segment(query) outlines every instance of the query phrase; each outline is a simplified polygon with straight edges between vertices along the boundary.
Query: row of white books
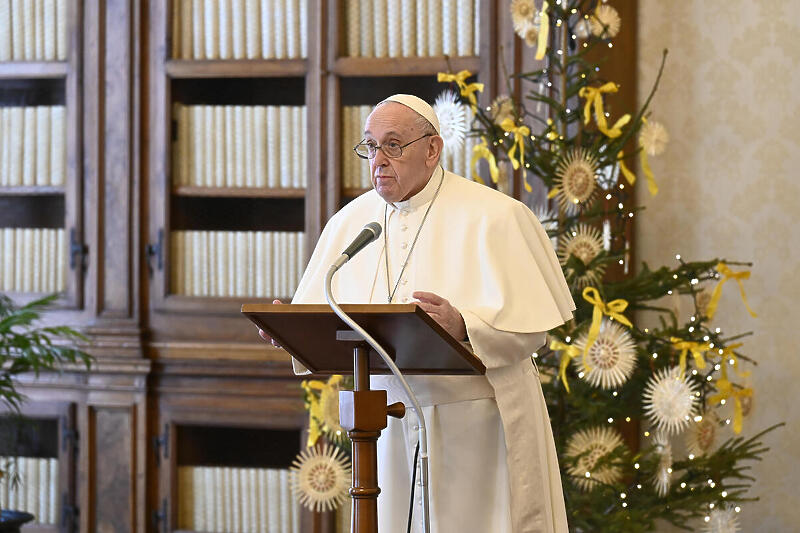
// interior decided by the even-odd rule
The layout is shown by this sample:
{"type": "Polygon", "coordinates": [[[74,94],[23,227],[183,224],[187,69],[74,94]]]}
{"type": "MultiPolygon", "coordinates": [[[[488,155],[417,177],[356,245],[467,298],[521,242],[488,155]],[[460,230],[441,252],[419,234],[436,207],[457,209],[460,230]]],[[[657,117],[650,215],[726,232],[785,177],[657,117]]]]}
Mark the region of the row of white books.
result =
{"type": "Polygon", "coordinates": [[[364,127],[367,117],[374,106],[343,106],[342,111],[342,184],[344,188],[372,188],[369,161],[357,157],[352,148],[364,138],[364,127]]]}
{"type": "Polygon", "coordinates": [[[172,53],[174,58],[185,59],[291,59],[307,57],[308,0],[172,0],[172,53]]]}
{"type": "Polygon", "coordinates": [[[217,297],[244,297],[281,298],[290,297],[294,294],[305,267],[305,234],[300,232],[202,231],[173,231],[171,235],[171,292],[179,295],[217,297]]]}
{"type": "Polygon", "coordinates": [[[183,466],[178,468],[178,527],[183,530],[202,531],[211,531],[219,533],[300,533],[300,505],[292,493],[289,480],[289,470],[282,469],[183,466]]]}
{"type": "Polygon", "coordinates": [[[304,188],[307,183],[307,165],[306,106],[187,106],[175,103],[174,112],[177,125],[177,135],[173,152],[173,182],[175,186],[235,187],[304,188]]]}
{"type": "Polygon", "coordinates": [[[0,107],[0,186],[24,186],[61,185],[65,182],[66,166],[66,131],[64,106],[28,106],[26,107],[0,107]]]}
{"type": "Polygon", "coordinates": [[[67,56],[67,0],[0,0],[0,61],[44,61],[65,60],[67,56]]]}
{"type": "Polygon", "coordinates": [[[345,22],[346,55],[352,57],[426,57],[447,55],[452,56],[479,56],[479,34],[480,0],[349,0],[344,2],[345,22]]]}
{"type": "Polygon", "coordinates": [[[55,524],[57,519],[58,501],[58,460],[54,458],[16,457],[0,456],[0,470],[6,470],[5,474],[0,479],[0,509],[4,509],[29,512],[35,516],[35,522],[41,524],[55,524]],[[13,482],[17,479],[18,483],[13,482]]]}
{"type": "MultiPolygon", "coordinates": [[[[374,106],[345,106],[342,110],[342,182],[344,188],[371,188],[370,169],[368,161],[358,158],[353,151],[353,147],[363,138],[366,119],[374,106]]],[[[473,148],[478,143],[478,139],[473,137],[467,137],[460,146],[449,146],[445,144],[441,161],[443,168],[457,174],[468,178],[472,177],[471,163],[473,148]]],[[[468,116],[467,124],[471,123],[471,112],[467,110],[468,116]]]]}
{"type": "Polygon", "coordinates": [[[66,232],[62,229],[32,228],[0,228],[0,290],[7,292],[59,292],[65,289],[66,263],[66,232]]]}

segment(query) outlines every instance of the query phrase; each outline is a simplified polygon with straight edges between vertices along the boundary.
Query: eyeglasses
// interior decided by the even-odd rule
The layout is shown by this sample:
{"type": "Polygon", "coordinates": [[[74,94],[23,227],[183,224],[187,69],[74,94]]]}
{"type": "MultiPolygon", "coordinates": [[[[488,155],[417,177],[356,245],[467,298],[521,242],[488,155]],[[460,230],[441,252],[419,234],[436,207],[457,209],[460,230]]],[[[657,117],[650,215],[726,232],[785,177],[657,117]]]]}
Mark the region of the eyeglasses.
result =
{"type": "Polygon", "coordinates": [[[435,134],[426,134],[403,145],[390,141],[382,145],[378,145],[371,141],[363,140],[353,148],[357,156],[363,159],[373,159],[376,155],[379,148],[389,158],[396,159],[401,157],[404,148],[421,139],[435,134]]]}

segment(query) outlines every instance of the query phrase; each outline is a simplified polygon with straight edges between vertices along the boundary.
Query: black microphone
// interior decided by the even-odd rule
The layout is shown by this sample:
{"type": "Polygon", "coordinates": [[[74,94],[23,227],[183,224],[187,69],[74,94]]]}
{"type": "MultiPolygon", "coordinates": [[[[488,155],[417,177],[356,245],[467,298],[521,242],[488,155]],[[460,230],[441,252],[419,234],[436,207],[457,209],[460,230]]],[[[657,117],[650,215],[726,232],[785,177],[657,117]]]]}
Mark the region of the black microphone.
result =
{"type": "Polygon", "coordinates": [[[380,224],[376,222],[372,222],[367,224],[347,248],[343,251],[341,256],[336,261],[334,265],[338,268],[369,244],[376,240],[380,235],[382,231],[382,228],[380,224]]]}

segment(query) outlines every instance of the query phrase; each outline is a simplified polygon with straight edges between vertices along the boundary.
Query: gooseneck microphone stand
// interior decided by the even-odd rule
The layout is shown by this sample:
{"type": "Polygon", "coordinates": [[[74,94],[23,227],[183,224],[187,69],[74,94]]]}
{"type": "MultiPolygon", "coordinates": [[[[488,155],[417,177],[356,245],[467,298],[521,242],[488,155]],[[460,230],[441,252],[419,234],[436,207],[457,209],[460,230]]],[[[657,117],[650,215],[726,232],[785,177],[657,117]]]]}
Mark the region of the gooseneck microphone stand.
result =
{"type": "MultiPolygon", "coordinates": [[[[356,337],[342,340],[363,340],[376,351],[400,382],[408,400],[415,410],[418,420],[420,486],[422,494],[422,520],[424,533],[430,533],[428,462],[428,448],[425,418],[420,404],[400,370],[388,354],[374,338],[343,311],[333,297],[331,288],[333,276],[343,264],[352,257],[343,253],[328,270],[325,280],[325,293],[327,301],[332,310],[355,332],[356,337]]],[[[353,460],[354,486],[350,491],[356,503],[354,507],[358,510],[358,500],[360,496],[377,500],[378,489],[377,484],[377,472],[374,472],[375,485],[374,489],[360,489],[355,482],[362,473],[358,470],[363,467],[356,462],[356,455],[360,450],[377,455],[377,437],[380,432],[359,432],[353,431],[350,433],[370,433],[365,438],[353,437],[353,460]]],[[[355,392],[369,391],[369,375],[368,350],[357,346],[355,350],[354,362],[355,392]]],[[[403,408],[401,404],[394,404],[383,411],[392,416],[402,417],[403,408]]],[[[377,529],[377,515],[374,518],[377,529]]],[[[370,471],[371,467],[364,469],[370,471]]]]}

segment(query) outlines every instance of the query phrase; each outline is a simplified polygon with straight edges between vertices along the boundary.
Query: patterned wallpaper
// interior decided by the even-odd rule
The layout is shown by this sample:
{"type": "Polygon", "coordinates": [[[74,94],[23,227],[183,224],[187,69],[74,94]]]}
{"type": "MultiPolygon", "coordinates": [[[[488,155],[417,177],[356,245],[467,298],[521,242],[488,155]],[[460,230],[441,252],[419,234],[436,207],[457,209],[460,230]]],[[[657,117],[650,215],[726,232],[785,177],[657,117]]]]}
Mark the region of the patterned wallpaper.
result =
{"type": "Polygon", "coordinates": [[[800,1],[771,0],[714,2],[695,0],[639,0],[639,100],[643,102],[655,78],[662,49],[670,49],[662,84],[652,104],[652,118],[665,124],[672,138],[665,154],[650,161],[661,191],[652,200],[645,186],[636,187],[640,203],[648,207],[637,223],[637,257],[653,265],[673,264],[676,252],[688,259],[709,259],[715,257],[754,262],[751,279],[745,283],[749,302],[760,317],[753,319],[747,314],[733,281],[726,285],[715,323],[726,333],[754,331],[742,349],[760,361],[751,378],[755,391],[754,413],[745,421],[745,431],[750,434],[779,420],[788,425],[765,438],[772,450],[763,462],[755,465],[752,472],[758,479],[753,492],[762,500],[744,504],[739,517],[740,531],[794,531],[800,523],[797,489],[800,467],[800,288],[800,97],[800,1]]]}

